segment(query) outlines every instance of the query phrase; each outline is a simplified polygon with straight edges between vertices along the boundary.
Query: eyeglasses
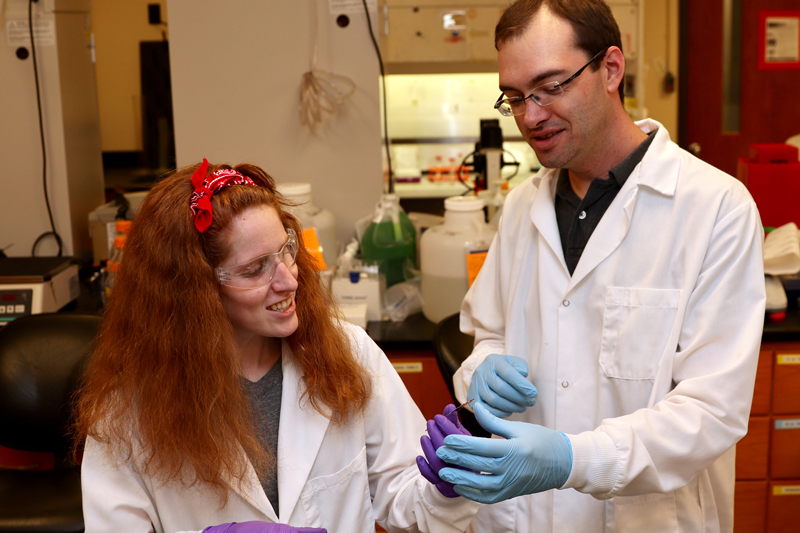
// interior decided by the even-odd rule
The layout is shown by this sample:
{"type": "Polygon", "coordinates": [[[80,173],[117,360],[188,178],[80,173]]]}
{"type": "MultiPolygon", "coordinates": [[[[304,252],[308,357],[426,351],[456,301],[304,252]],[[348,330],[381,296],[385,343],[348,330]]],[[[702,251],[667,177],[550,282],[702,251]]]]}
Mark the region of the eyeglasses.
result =
{"type": "Polygon", "coordinates": [[[217,267],[215,270],[219,283],[233,288],[246,290],[260,288],[270,283],[279,264],[283,263],[288,269],[294,265],[298,248],[297,234],[291,228],[285,228],[288,238],[286,242],[278,252],[265,254],[261,256],[242,264],[228,267],[217,267]]]}
{"type": "Polygon", "coordinates": [[[503,116],[515,116],[524,114],[526,109],[525,101],[530,99],[538,105],[543,107],[550,105],[555,102],[563,96],[565,90],[565,86],[575,79],[591,64],[599,58],[605,55],[609,48],[609,46],[599,52],[581,68],[566,80],[562,82],[549,82],[534,88],[531,93],[526,97],[514,97],[506,98],[505,94],[501,94],[494,106],[503,116]]]}

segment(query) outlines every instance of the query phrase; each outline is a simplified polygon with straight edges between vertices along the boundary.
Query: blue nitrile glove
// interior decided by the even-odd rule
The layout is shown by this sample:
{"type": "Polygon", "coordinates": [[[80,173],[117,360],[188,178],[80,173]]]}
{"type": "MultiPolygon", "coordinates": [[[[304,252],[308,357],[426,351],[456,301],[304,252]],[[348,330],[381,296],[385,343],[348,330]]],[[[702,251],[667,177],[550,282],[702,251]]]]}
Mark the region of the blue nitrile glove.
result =
{"type": "Polygon", "coordinates": [[[251,521],[242,523],[231,522],[205,528],[201,533],[327,533],[327,530],[323,528],[299,527],[295,527],[284,524],[263,522],[261,521],[251,521]]]}
{"type": "Polygon", "coordinates": [[[437,456],[445,462],[482,473],[477,473],[449,467],[439,471],[439,478],[453,484],[455,492],[480,503],[495,503],[522,495],[541,492],[563,486],[570,474],[572,466],[572,448],[566,434],[533,424],[499,419],[478,403],[474,408],[477,420],[484,429],[505,439],[478,438],[454,435],[446,437],[444,445],[437,450],[437,456]]]}
{"type": "Polygon", "coordinates": [[[491,413],[497,417],[506,418],[515,412],[522,413],[529,407],[535,404],[537,390],[527,378],[528,372],[528,364],[524,359],[515,356],[491,354],[478,366],[472,377],[467,396],[468,400],[476,400],[471,406],[480,403],[491,413]]]}
{"type": "Polygon", "coordinates": [[[453,489],[453,484],[442,481],[438,476],[438,472],[449,465],[437,457],[435,450],[441,447],[446,436],[451,435],[462,435],[471,436],[470,432],[461,425],[456,408],[452,403],[445,407],[442,415],[435,415],[434,420],[428,420],[427,425],[428,435],[421,436],[421,444],[425,457],[417,456],[416,462],[423,477],[435,486],[441,494],[449,498],[455,498],[459,496],[453,489]]]}

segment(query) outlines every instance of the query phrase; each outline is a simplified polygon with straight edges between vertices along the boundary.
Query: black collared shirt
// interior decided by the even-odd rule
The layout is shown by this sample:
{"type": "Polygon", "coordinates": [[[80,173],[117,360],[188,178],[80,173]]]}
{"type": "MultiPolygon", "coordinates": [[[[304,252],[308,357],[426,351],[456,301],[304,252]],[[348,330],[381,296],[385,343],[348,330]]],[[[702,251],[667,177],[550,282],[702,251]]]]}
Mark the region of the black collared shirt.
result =
{"type": "Polygon", "coordinates": [[[618,165],[610,170],[608,179],[596,178],[592,181],[582,201],[571,187],[567,169],[561,169],[557,182],[555,202],[555,209],[562,247],[568,271],[572,275],[589,239],[606,211],[634,169],[641,161],[655,136],[653,130],[641,144],[618,165]]]}

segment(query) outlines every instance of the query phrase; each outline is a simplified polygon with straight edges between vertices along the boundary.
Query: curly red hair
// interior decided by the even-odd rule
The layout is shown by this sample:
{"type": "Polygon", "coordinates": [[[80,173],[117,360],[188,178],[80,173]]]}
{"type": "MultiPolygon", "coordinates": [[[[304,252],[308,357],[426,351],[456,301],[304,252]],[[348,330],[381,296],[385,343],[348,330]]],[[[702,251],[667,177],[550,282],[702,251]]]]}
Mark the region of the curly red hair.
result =
{"type": "MultiPolygon", "coordinates": [[[[259,186],[231,186],[212,196],[213,223],[204,234],[196,231],[188,203],[193,190],[190,180],[198,165],[183,168],[156,184],[146,198],[129,232],[123,258],[79,397],[75,426],[78,450],[87,435],[111,446],[142,473],[165,482],[178,480],[189,486],[199,482],[209,484],[227,501],[227,479],[244,480],[248,457],[261,473],[275,461],[258,443],[249,406],[243,391],[232,328],[224,310],[214,269],[225,258],[224,232],[234,218],[248,208],[264,205],[274,208],[284,225],[301,235],[300,223],[283,208],[290,205],[276,190],[273,179],[260,168],[245,163],[234,168],[259,186]]],[[[370,394],[369,381],[338,321],[334,300],[322,283],[309,252],[301,245],[297,253],[298,279],[297,300],[298,329],[287,340],[305,377],[304,398],[318,411],[340,424],[362,413],[370,394]]],[[[229,166],[210,166],[211,172],[229,166]]]]}

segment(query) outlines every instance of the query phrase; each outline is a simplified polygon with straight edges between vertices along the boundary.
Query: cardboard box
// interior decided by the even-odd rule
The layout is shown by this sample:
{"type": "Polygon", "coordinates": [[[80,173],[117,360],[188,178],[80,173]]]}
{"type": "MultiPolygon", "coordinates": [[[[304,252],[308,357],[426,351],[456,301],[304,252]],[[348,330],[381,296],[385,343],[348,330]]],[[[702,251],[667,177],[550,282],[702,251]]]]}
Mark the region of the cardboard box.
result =
{"type": "Polygon", "coordinates": [[[361,274],[346,277],[336,276],[332,279],[331,290],[340,305],[367,304],[367,321],[382,321],[383,307],[383,288],[384,284],[379,276],[361,274]]]}
{"type": "MultiPolygon", "coordinates": [[[[88,214],[90,236],[92,240],[93,260],[95,264],[104,259],[109,259],[113,248],[114,238],[118,235],[115,228],[115,222],[119,214],[119,206],[110,201],[99,206],[88,214]]],[[[125,219],[132,220],[137,214],[148,191],[142,191],[123,194],[129,205],[125,219]]]]}
{"type": "Polygon", "coordinates": [[[368,312],[366,303],[362,303],[358,304],[340,304],[340,309],[345,319],[349,322],[366,329],[367,325],[367,314],[368,312]]]}

